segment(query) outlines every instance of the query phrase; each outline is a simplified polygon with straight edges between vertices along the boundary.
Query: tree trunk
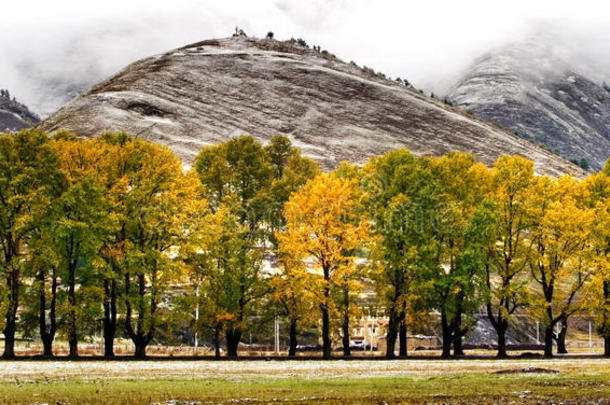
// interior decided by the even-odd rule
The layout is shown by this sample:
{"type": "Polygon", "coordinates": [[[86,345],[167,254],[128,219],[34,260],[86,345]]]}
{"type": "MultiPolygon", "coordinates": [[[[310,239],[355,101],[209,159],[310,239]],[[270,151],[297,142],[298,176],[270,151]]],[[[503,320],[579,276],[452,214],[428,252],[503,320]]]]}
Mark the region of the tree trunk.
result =
{"type": "Polygon", "coordinates": [[[406,358],[408,353],[407,352],[407,334],[406,315],[403,310],[400,315],[399,334],[399,358],[406,358]]]}
{"type": "Polygon", "coordinates": [[[220,337],[221,325],[217,324],[214,329],[214,342],[215,354],[215,358],[218,359],[220,358],[220,337]]]}
{"type": "Polygon", "coordinates": [[[242,331],[238,328],[232,328],[227,330],[225,334],[227,346],[227,357],[238,357],[238,347],[241,337],[242,331]]]}
{"type": "Polygon", "coordinates": [[[442,339],[442,351],[441,358],[447,358],[451,357],[451,347],[453,339],[453,335],[449,324],[445,310],[443,309],[441,312],[441,317],[442,339]]]}
{"type": "MultiPolygon", "coordinates": [[[[11,359],[15,358],[14,348],[15,342],[16,320],[19,298],[19,290],[18,288],[20,276],[19,270],[14,269],[9,272],[7,280],[9,294],[8,309],[7,307],[5,327],[3,331],[5,339],[5,345],[2,357],[6,359],[11,359]]],[[[6,263],[8,263],[13,259],[7,258],[6,263]]]]}
{"type": "Polygon", "coordinates": [[[137,339],[134,343],[135,347],[134,358],[137,359],[145,359],[146,357],[146,350],[148,343],[145,339],[137,339]]]}
{"type": "MultiPolygon", "coordinates": [[[[606,357],[610,357],[610,332],[608,329],[604,330],[604,356],[606,357]]],[[[610,300],[610,281],[604,281],[604,297],[607,304],[610,300]]],[[[607,325],[607,319],[604,319],[604,325],[607,325]]],[[[605,318],[609,315],[606,313],[604,313],[604,318],[605,318]]]]}
{"type": "Polygon", "coordinates": [[[332,355],[332,351],[330,335],[330,325],[328,304],[330,297],[330,272],[331,270],[327,264],[323,264],[323,274],[325,283],[324,288],[324,302],[320,306],[321,311],[322,315],[322,335],[323,351],[322,355],[323,359],[330,359],[332,355]]]}
{"type": "Polygon", "coordinates": [[[76,307],[75,287],[76,281],[75,279],[76,275],[76,269],[77,263],[74,259],[73,261],[69,263],[69,293],[68,295],[70,307],[69,318],[69,357],[74,358],[78,357],[78,343],[77,330],[76,307]]]}
{"type": "Polygon", "coordinates": [[[241,324],[243,321],[244,308],[245,306],[243,299],[244,295],[242,287],[242,292],[241,297],[239,303],[239,308],[238,321],[240,326],[236,327],[232,327],[226,330],[227,352],[227,356],[232,357],[238,357],[238,348],[242,334],[241,324]]]}
{"type": "Polygon", "coordinates": [[[150,343],[153,337],[155,329],[154,315],[157,308],[157,302],[154,295],[155,281],[154,275],[152,280],[153,288],[150,307],[150,314],[151,319],[148,327],[148,331],[145,331],[145,307],[144,302],[146,290],[146,280],[143,274],[137,274],[138,284],[138,299],[139,305],[137,322],[135,331],[132,322],[132,308],[130,300],[130,290],[131,278],[129,273],[125,273],[125,303],[126,307],[125,324],[126,333],[134,344],[135,348],[134,357],[138,359],[142,359],[146,357],[146,348],[150,343]]]}
{"type": "Polygon", "coordinates": [[[289,354],[288,352],[289,357],[295,357],[296,355],[297,341],[297,321],[296,319],[292,319],[290,325],[289,340],[289,354]]]}
{"type": "Polygon", "coordinates": [[[351,356],[350,339],[349,314],[349,291],[346,287],[344,290],[344,305],[345,305],[343,317],[342,329],[343,335],[342,339],[343,347],[343,354],[345,358],[351,356]]]}
{"type": "Polygon", "coordinates": [[[325,304],[320,305],[322,316],[322,331],[323,355],[323,359],[331,359],[331,350],[330,329],[330,325],[328,309],[325,304]]]}
{"type": "Polygon", "coordinates": [[[396,339],[398,331],[397,324],[397,318],[395,308],[392,306],[389,311],[388,328],[386,339],[386,358],[391,359],[395,358],[395,347],[396,339]]]}
{"type": "Polygon", "coordinates": [[[545,337],[544,358],[551,358],[553,355],[553,344],[554,336],[553,331],[555,324],[553,316],[553,310],[551,306],[552,298],[552,288],[548,287],[545,290],[545,298],[547,302],[546,313],[548,321],[548,324],[545,329],[545,337]]]}
{"type": "Polygon", "coordinates": [[[78,342],[77,337],[76,339],[72,333],[69,340],[69,357],[72,358],[77,358],[78,356],[78,342]]]}
{"type": "Polygon", "coordinates": [[[53,341],[54,339],[50,337],[46,336],[42,338],[43,348],[43,356],[46,357],[52,357],[53,355],[52,347],[53,341]]]}
{"type": "Polygon", "coordinates": [[[150,335],[142,333],[138,333],[134,335],[132,334],[130,337],[135,347],[134,358],[139,359],[146,359],[146,350],[151,340],[150,335]]]}
{"type": "Polygon", "coordinates": [[[455,335],[453,343],[454,351],[454,357],[462,357],[464,356],[463,343],[463,336],[460,329],[455,330],[455,335]]]}
{"type": "Polygon", "coordinates": [[[6,325],[3,332],[5,339],[5,343],[4,352],[2,357],[5,359],[14,359],[15,357],[14,348],[16,327],[15,316],[7,312],[6,321],[6,325]]]}
{"type": "Polygon", "coordinates": [[[39,329],[41,338],[43,345],[43,356],[48,357],[53,357],[52,346],[56,331],[56,301],[57,281],[55,268],[53,268],[51,276],[51,300],[49,312],[49,325],[47,325],[46,318],[46,279],[44,270],[39,270],[38,280],[40,284],[39,291],[40,304],[39,313],[39,329]]]}
{"type": "Polygon", "coordinates": [[[45,273],[43,269],[41,268],[38,273],[39,291],[39,330],[44,349],[43,354],[45,356],[52,356],[52,339],[50,344],[47,343],[48,339],[46,339],[47,335],[46,312],[46,284],[45,273]]]}
{"type": "Polygon", "coordinates": [[[103,332],[104,336],[104,357],[114,357],[114,340],[116,332],[117,320],[116,291],[116,281],[106,279],[104,282],[104,328],[103,332]]]}
{"type": "Polygon", "coordinates": [[[343,350],[343,357],[347,357],[351,356],[350,339],[349,330],[349,321],[347,325],[344,323],[342,326],[343,334],[342,338],[343,350]]]}
{"type": "Polygon", "coordinates": [[[506,339],[507,321],[500,319],[498,322],[498,326],[496,330],[498,337],[498,347],[497,358],[507,358],[506,339]]]}
{"type": "Polygon", "coordinates": [[[462,330],[462,316],[463,310],[464,292],[461,288],[456,298],[456,313],[454,321],[453,340],[454,357],[460,357],[464,356],[463,348],[462,343],[462,338],[465,331],[462,330]]]}
{"type": "Polygon", "coordinates": [[[557,353],[560,354],[566,354],[568,353],[566,345],[566,339],[568,324],[568,318],[569,317],[565,316],[561,318],[561,328],[557,336],[557,353]]]}
{"type": "Polygon", "coordinates": [[[550,323],[545,329],[545,339],[544,356],[545,358],[549,358],[553,357],[553,328],[554,324],[550,323]]]}

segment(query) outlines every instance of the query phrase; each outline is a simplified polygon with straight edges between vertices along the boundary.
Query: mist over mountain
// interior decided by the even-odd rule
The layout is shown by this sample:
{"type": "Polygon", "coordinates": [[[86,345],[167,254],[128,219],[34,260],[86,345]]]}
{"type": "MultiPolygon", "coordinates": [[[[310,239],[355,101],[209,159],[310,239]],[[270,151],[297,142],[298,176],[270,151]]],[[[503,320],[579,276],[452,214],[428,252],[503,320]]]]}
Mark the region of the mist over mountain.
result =
{"type": "MultiPolygon", "coordinates": [[[[376,2],[361,0],[314,0],[306,2],[291,0],[230,1],[196,0],[175,0],[171,2],[136,0],[125,1],[111,0],[96,3],[67,0],[45,2],[8,1],[3,6],[3,28],[0,45],[3,62],[0,66],[1,84],[43,118],[55,111],[77,94],[115,73],[133,61],[202,39],[227,36],[237,25],[251,35],[263,36],[271,29],[278,38],[301,37],[332,51],[346,61],[353,60],[395,77],[407,78],[417,87],[439,94],[440,84],[451,85],[453,75],[470,65],[474,58],[507,42],[525,38],[535,32],[552,32],[552,41],[569,41],[575,51],[573,57],[597,72],[610,72],[610,47],[609,14],[592,5],[575,7],[571,4],[546,0],[532,1],[518,0],[509,3],[468,0],[463,2],[410,2],[387,0],[376,2]]],[[[587,73],[587,77],[601,83],[594,75],[587,73]]]]}
{"type": "Polygon", "coordinates": [[[568,172],[579,173],[578,169],[561,158],[514,135],[471,117],[436,100],[425,96],[410,87],[354,63],[346,63],[320,48],[312,49],[302,41],[282,41],[235,36],[231,38],[204,41],[138,61],[69,103],[42,123],[42,129],[53,131],[63,128],[87,137],[97,136],[105,131],[124,130],[143,138],[167,144],[189,164],[202,147],[227,140],[232,136],[248,133],[263,141],[278,133],[287,134],[304,152],[327,168],[335,167],[343,160],[362,163],[372,156],[399,147],[406,147],[419,154],[440,155],[457,149],[470,152],[489,165],[501,154],[518,154],[534,159],[538,171],[555,175],[568,172]]]}
{"type": "MultiPolygon", "coordinates": [[[[587,76],[561,54],[561,48],[556,48],[549,41],[533,38],[528,41],[514,43],[494,50],[480,57],[462,75],[446,95],[460,108],[473,111],[477,116],[490,122],[498,124],[535,143],[540,144],[586,167],[599,171],[610,154],[610,92],[602,84],[587,76]]],[[[603,72],[597,72],[597,77],[602,76],[603,72]]]]}

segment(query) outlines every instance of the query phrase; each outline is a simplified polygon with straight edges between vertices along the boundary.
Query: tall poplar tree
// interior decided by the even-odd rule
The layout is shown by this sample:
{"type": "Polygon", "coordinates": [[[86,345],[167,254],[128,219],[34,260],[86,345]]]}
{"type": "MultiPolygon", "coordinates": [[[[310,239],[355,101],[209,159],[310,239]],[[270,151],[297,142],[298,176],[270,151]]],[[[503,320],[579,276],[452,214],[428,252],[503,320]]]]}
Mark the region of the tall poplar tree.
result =
{"type": "MultiPolygon", "coordinates": [[[[262,255],[264,251],[267,231],[267,203],[269,199],[268,193],[273,181],[274,169],[263,146],[250,136],[242,136],[218,145],[203,148],[198,156],[194,167],[206,191],[205,196],[212,212],[226,206],[238,223],[237,228],[247,230],[238,234],[241,240],[238,246],[241,250],[235,253],[241,260],[228,262],[233,268],[223,268],[223,274],[230,276],[230,283],[225,286],[230,297],[229,301],[224,301],[229,307],[216,309],[231,314],[230,321],[226,319],[220,324],[224,330],[227,344],[227,355],[233,357],[237,356],[238,346],[246,325],[248,313],[252,304],[262,296],[260,268],[262,255]]],[[[230,241],[230,249],[237,247],[230,241]]]]}
{"type": "Polygon", "coordinates": [[[535,314],[540,317],[545,328],[545,357],[552,357],[552,353],[555,326],[560,322],[567,328],[567,318],[583,308],[586,301],[583,292],[593,274],[590,232],[595,222],[593,211],[579,204],[578,199],[584,192],[578,181],[570,176],[564,176],[558,179],[552,179],[546,176],[537,178],[531,192],[529,205],[532,222],[529,232],[533,248],[528,259],[528,264],[533,278],[540,288],[540,292],[532,300],[531,306],[535,314]]]}
{"type": "Polygon", "coordinates": [[[292,194],[285,207],[284,214],[287,223],[285,231],[277,234],[279,242],[279,252],[303,263],[303,269],[311,268],[317,276],[315,287],[316,300],[319,304],[322,322],[323,358],[331,358],[331,313],[333,309],[332,293],[343,273],[351,271],[354,265],[355,249],[360,247],[365,237],[366,223],[357,219],[353,209],[356,184],[353,180],[339,179],[333,173],[319,175],[315,179],[308,181],[303,188],[292,194]]]}
{"type": "Polygon", "coordinates": [[[456,356],[463,355],[462,338],[468,330],[476,324],[476,315],[485,295],[485,247],[493,232],[494,207],[489,198],[491,176],[488,169],[482,164],[476,164],[473,156],[459,152],[454,152],[432,161],[432,170],[440,195],[438,211],[438,229],[434,232],[438,245],[438,261],[437,274],[434,278],[434,292],[433,305],[440,311],[443,343],[442,357],[449,357],[452,344],[456,356]]]}
{"type": "Polygon", "coordinates": [[[525,273],[527,269],[527,260],[532,249],[532,243],[526,239],[526,235],[531,225],[527,204],[534,181],[534,171],[533,162],[520,156],[502,156],[495,162],[492,172],[492,197],[497,208],[497,220],[494,228],[494,236],[488,245],[489,261],[486,267],[486,283],[489,291],[486,305],[488,317],[497,334],[498,358],[507,358],[506,343],[506,333],[509,326],[510,317],[518,308],[527,304],[525,273]]]}
{"type": "Polygon", "coordinates": [[[2,289],[3,330],[5,342],[3,358],[11,358],[15,357],[14,348],[20,296],[23,285],[23,267],[27,260],[27,246],[38,223],[45,214],[50,201],[60,193],[64,184],[64,177],[59,168],[59,163],[56,152],[51,146],[45,133],[37,129],[28,129],[15,134],[0,135],[0,276],[6,289],[2,289]]]}
{"type": "Polygon", "coordinates": [[[396,339],[399,334],[399,355],[404,358],[407,354],[407,326],[409,317],[413,319],[428,312],[431,292],[431,278],[436,270],[438,245],[435,236],[437,212],[439,200],[438,191],[430,167],[430,161],[426,158],[416,157],[405,149],[398,149],[389,152],[382,156],[373,158],[362,170],[360,186],[363,191],[363,201],[371,221],[371,231],[373,235],[373,255],[374,269],[372,275],[380,302],[387,308],[388,324],[386,358],[394,358],[396,339]]]}

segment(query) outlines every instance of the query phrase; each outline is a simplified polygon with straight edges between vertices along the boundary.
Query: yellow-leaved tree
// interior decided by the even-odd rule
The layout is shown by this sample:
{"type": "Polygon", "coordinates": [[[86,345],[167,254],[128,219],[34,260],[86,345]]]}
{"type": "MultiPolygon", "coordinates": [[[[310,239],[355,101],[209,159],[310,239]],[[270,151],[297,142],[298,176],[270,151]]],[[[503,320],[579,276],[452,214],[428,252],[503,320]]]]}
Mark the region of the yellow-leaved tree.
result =
{"type": "Polygon", "coordinates": [[[486,307],[489,319],[497,333],[498,339],[498,357],[503,358],[507,356],[506,347],[506,332],[508,328],[510,316],[520,307],[526,305],[526,281],[524,275],[527,268],[527,259],[531,250],[531,243],[525,239],[530,225],[530,219],[528,215],[527,203],[534,180],[534,169],[533,162],[520,156],[501,156],[496,162],[492,170],[492,197],[497,208],[497,219],[494,231],[495,237],[491,239],[488,249],[489,258],[486,267],[487,272],[486,281],[489,291],[486,307]]]}
{"type": "Polygon", "coordinates": [[[166,314],[161,304],[168,285],[183,279],[184,267],[180,257],[180,246],[185,244],[190,225],[196,217],[207,211],[207,201],[202,197],[203,190],[199,179],[193,173],[183,174],[181,161],[166,147],[137,139],[124,134],[106,134],[100,139],[78,140],[74,134],[64,132],[56,135],[53,142],[68,182],[68,188],[54,203],[56,214],[50,227],[55,251],[60,265],[61,282],[68,285],[68,301],[64,309],[71,356],[77,356],[77,339],[91,318],[96,324],[101,317],[99,302],[103,302],[105,354],[111,356],[117,321],[117,294],[121,295],[124,311],[125,333],[135,344],[135,358],[146,357],[146,348],[157,332],[166,314]],[[85,306],[86,301],[92,309],[85,306]]]}
{"type": "MultiPolygon", "coordinates": [[[[213,341],[216,357],[220,357],[220,336],[222,328],[243,330],[250,314],[249,302],[259,294],[259,274],[257,270],[263,255],[260,250],[252,250],[249,238],[250,231],[248,226],[242,223],[229,206],[221,204],[215,211],[202,216],[192,223],[187,243],[183,246],[182,253],[191,268],[190,280],[201,289],[201,294],[197,296],[195,304],[202,314],[195,326],[196,331],[202,333],[209,330],[213,331],[213,341]]],[[[237,341],[232,350],[237,349],[237,341]]],[[[235,351],[229,355],[236,356],[235,351]]]]}
{"type": "Polygon", "coordinates": [[[285,206],[284,213],[286,224],[285,230],[277,235],[279,243],[279,252],[302,264],[296,268],[304,272],[310,272],[313,276],[312,290],[321,313],[322,327],[323,358],[331,358],[330,317],[333,308],[332,291],[342,279],[344,273],[352,271],[355,265],[356,251],[364,242],[367,229],[366,221],[358,219],[354,207],[354,197],[357,193],[355,180],[339,178],[334,174],[322,174],[307,182],[303,188],[292,194],[285,206]]]}
{"type": "Polygon", "coordinates": [[[269,283],[271,288],[273,300],[279,303],[290,323],[289,332],[289,357],[296,356],[297,340],[297,332],[299,329],[314,323],[316,318],[315,313],[316,297],[311,287],[314,283],[315,279],[314,275],[308,272],[303,262],[295,259],[287,253],[277,255],[277,261],[280,272],[272,276],[269,283]]]}
{"type": "Polygon", "coordinates": [[[594,211],[595,221],[591,229],[591,247],[594,253],[594,272],[590,286],[588,304],[590,310],[595,314],[598,330],[604,339],[604,355],[610,358],[610,164],[607,163],[603,172],[592,175],[583,181],[585,192],[583,196],[588,207],[594,211]]]}
{"type": "MultiPolygon", "coordinates": [[[[535,295],[531,301],[531,308],[542,320],[545,330],[545,357],[551,357],[555,326],[561,321],[564,336],[567,328],[568,317],[581,309],[585,303],[584,287],[592,278],[591,253],[589,246],[591,228],[595,221],[593,210],[586,208],[579,203],[578,199],[582,192],[582,187],[577,180],[568,175],[558,178],[545,177],[536,178],[528,199],[528,207],[531,220],[529,239],[532,246],[528,259],[528,265],[533,278],[540,288],[540,293],[535,295]]],[[[565,352],[565,347],[558,343],[558,352],[565,352]]]]}

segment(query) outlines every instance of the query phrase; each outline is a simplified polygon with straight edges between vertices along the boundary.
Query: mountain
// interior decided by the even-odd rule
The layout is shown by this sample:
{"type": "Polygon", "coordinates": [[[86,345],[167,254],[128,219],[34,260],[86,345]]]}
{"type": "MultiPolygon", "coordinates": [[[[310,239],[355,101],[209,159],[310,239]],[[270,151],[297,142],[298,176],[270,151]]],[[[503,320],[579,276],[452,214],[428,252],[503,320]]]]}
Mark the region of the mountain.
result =
{"type": "Polygon", "coordinates": [[[0,89],[0,133],[18,131],[25,128],[38,125],[40,119],[24,105],[18,102],[15,98],[11,98],[9,91],[7,90],[0,89]]]}
{"type": "Polygon", "coordinates": [[[599,170],[610,155],[610,91],[581,74],[561,57],[556,49],[542,45],[543,41],[531,40],[508,45],[481,57],[466,71],[446,95],[455,105],[464,110],[471,110],[478,117],[498,124],[533,142],[543,145],[569,159],[582,162],[583,166],[590,165],[591,169],[599,170]]]}
{"type": "Polygon", "coordinates": [[[302,41],[281,41],[251,38],[241,35],[230,38],[203,41],[135,62],[116,75],[102,82],[70,102],[43,122],[41,127],[50,132],[63,128],[90,138],[108,130],[124,130],[137,136],[169,145],[187,164],[193,161],[202,146],[224,141],[232,136],[248,133],[263,141],[278,133],[286,133],[305,154],[317,160],[325,168],[336,167],[343,159],[362,164],[370,157],[398,147],[406,147],[419,154],[438,155],[454,150],[469,151],[489,165],[501,154],[520,154],[536,161],[538,172],[556,175],[567,172],[583,174],[578,168],[563,159],[512,134],[472,117],[437,100],[425,96],[401,82],[390,80],[366,67],[345,63],[326,51],[310,48],[302,41]]]}

